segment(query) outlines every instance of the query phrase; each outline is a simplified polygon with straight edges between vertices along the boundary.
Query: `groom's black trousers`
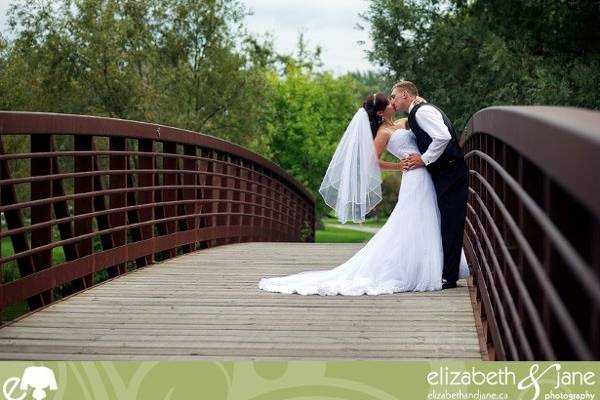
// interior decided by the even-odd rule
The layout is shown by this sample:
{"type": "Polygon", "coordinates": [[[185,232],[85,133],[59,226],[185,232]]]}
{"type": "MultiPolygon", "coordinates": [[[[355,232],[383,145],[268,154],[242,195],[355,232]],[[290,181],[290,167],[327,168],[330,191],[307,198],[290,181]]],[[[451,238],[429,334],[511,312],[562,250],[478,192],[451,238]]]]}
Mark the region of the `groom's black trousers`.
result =
{"type": "Polygon", "coordinates": [[[441,225],[441,233],[444,257],[444,261],[442,278],[449,282],[454,282],[458,280],[461,254],[463,245],[463,241],[466,213],[467,208],[469,172],[468,168],[464,160],[460,159],[452,162],[439,169],[434,170],[430,170],[433,183],[436,190],[438,205],[440,211],[441,225]]]}

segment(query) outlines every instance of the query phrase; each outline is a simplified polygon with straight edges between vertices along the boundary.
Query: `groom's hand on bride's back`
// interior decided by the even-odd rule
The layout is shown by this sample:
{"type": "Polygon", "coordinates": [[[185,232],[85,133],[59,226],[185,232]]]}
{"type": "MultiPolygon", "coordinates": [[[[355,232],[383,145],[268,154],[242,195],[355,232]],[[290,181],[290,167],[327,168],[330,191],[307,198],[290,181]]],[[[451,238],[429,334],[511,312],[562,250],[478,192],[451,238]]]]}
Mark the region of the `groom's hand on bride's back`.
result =
{"type": "Polygon", "coordinates": [[[399,161],[402,167],[402,170],[405,171],[411,170],[425,166],[420,154],[416,153],[413,153],[399,161]]]}

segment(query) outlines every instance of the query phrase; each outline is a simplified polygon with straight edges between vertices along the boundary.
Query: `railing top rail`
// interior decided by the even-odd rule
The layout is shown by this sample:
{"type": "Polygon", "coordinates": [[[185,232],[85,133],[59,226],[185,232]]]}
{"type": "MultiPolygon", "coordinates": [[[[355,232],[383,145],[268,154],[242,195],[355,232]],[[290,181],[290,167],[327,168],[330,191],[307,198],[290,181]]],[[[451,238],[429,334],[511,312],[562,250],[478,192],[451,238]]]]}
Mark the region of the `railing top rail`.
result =
{"type": "Polygon", "coordinates": [[[123,137],[138,139],[146,139],[200,146],[235,155],[256,163],[270,170],[289,182],[310,201],[314,202],[314,196],[299,182],[279,166],[246,148],[212,136],[191,131],[157,124],[136,121],[102,117],[82,115],[11,111],[0,111],[0,134],[64,134],[123,137]]]}
{"type": "Polygon", "coordinates": [[[543,106],[500,106],[486,108],[474,114],[466,126],[465,133],[461,139],[461,145],[475,133],[486,133],[498,138],[518,151],[566,189],[595,215],[600,218],[600,194],[597,173],[600,169],[600,112],[575,108],[543,106]]]}

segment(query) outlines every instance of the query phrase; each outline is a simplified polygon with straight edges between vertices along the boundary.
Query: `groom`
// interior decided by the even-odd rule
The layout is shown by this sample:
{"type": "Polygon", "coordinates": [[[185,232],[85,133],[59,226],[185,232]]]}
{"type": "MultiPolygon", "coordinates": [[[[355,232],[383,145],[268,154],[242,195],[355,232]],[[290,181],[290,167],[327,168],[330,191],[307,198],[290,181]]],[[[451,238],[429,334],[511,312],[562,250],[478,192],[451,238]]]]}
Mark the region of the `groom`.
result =
{"type": "Polygon", "coordinates": [[[444,257],[442,289],[455,288],[459,275],[459,270],[463,239],[468,191],[468,180],[469,172],[464,159],[462,150],[458,143],[458,137],[452,124],[443,111],[429,103],[413,104],[418,94],[418,89],[412,82],[403,81],[394,85],[390,100],[395,111],[407,112],[409,125],[416,138],[416,142],[421,154],[412,154],[400,161],[404,171],[425,166],[430,173],[436,191],[441,220],[441,232],[444,257]]]}

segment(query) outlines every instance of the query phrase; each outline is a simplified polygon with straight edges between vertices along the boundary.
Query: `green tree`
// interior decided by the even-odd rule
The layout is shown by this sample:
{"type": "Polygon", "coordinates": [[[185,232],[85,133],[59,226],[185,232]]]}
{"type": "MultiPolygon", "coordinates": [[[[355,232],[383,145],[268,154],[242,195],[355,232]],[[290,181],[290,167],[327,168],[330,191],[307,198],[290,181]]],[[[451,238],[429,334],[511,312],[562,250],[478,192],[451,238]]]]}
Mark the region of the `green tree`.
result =
{"type": "Polygon", "coordinates": [[[239,1],[223,0],[21,0],[11,5],[10,18],[14,39],[3,45],[2,61],[5,67],[0,74],[0,87],[7,95],[0,96],[0,109],[92,114],[162,123],[211,134],[245,144],[259,131],[257,112],[265,87],[264,68],[252,60],[254,55],[245,44],[247,36],[241,24],[246,11],[239,1]]]}
{"type": "Polygon", "coordinates": [[[350,76],[359,83],[359,90],[358,94],[360,99],[365,99],[370,95],[374,93],[380,93],[378,92],[389,94],[394,82],[387,74],[381,71],[376,71],[371,70],[367,71],[358,71],[349,73],[350,76]]]}
{"type": "Polygon", "coordinates": [[[370,53],[371,60],[380,63],[394,79],[409,79],[417,84],[426,98],[444,108],[460,130],[473,113],[486,106],[512,104],[541,104],[599,108],[600,66],[600,11],[598,2],[592,1],[488,0],[461,1],[409,0],[372,0],[365,16],[373,41],[373,49],[370,53]]]}
{"type": "Polygon", "coordinates": [[[255,62],[259,55],[253,52],[259,46],[258,42],[246,39],[241,22],[246,13],[238,1],[222,0],[176,0],[173,4],[165,22],[161,24],[158,52],[163,68],[158,83],[160,90],[169,101],[156,103],[158,115],[162,115],[174,125],[181,126],[226,138],[241,144],[248,144],[260,130],[259,122],[260,108],[264,95],[266,85],[263,66],[260,61],[255,62]]]}
{"type": "Polygon", "coordinates": [[[287,170],[313,193],[317,201],[317,217],[322,216],[330,211],[323,202],[318,190],[336,147],[348,123],[359,106],[361,101],[356,94],[360,84],[350,75],[335,77],[328,73],[317,73],[303,60],[295,60],[290,56],[282,69],[286,72],[282,77],[275,72],[269,73],[269,81],[271,88],[269,101],[265,110],[264,121],[267,137],[268,156],[274,161],[287,170]]]}

